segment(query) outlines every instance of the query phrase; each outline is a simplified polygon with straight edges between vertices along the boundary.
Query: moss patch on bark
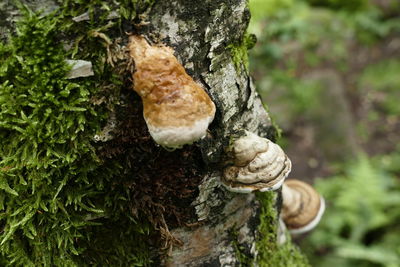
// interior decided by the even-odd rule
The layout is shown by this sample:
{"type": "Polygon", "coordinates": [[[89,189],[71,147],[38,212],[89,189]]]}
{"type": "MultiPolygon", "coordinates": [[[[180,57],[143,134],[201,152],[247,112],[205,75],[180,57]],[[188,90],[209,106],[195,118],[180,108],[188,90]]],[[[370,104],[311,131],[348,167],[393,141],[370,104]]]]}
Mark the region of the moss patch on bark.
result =
{"type": "Polygon", "coordinates": [[[288,240],[284,244],[278,245],[277,240],[278,218],[277,207],[275,206],[277,193],[275,192],[266,192],[262,193],[257,193],[257,197],[260,203],[261,207],[259,231],[260,237],[256,244],[258,252],[258,257],[257,262],[260,267],[285,267],[289,266],[304,267],[310,266],[307,259],[291,241],[289,236],[287,236],[288,240]]]}
{"type": "Polygon", "coordinates": [[[235,65],[235,69],[239,69],[241,65],[243,65],[247,72],[249,69],[249,65],[248,50],[254,47],[254,46],[256,42],[256,37],[255,35],[246,33],[240,41],[240,42],[230,44],[226,47],[230,50],[232,59],[235,65]]]}

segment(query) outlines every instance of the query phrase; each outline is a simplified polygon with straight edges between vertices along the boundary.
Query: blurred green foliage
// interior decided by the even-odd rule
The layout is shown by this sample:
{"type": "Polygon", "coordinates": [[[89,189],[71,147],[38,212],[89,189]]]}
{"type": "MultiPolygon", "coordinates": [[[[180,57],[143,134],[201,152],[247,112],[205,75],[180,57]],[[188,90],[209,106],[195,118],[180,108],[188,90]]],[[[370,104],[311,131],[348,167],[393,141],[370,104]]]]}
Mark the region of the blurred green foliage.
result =
{"type": "Polygon", "coordinates": [[[359,88],[368,88],[368,99],[372,101],[376,100],[376,109],[381,110],[387,115],[400,116],[400,107],[399,103],[400,95],[400,61],[395,59],[389,59],[367,67],[360,76],[358,82],[359,88]]]}
{"type": "Polygon", "coordinates": [[[294,4],[295,0],[250,0],[249,3],[251,10],[252,20],[254,21],[258,21],[262,19],[266,16],[270,16],[274,14],[278,10],[292,6],[294,4]]]}
{"type": "Polygon", "coordinates": [[[256,80],[258,90],[266,103],[277,102],[288,112],[276,118],[279,125],[291,124],[293,118],[301,112],[306,112],[312,109],[317,110],[320,102],[321,85],[302,75],[313,68],[333,68],[344,74],[351,71],[348,60],[352,52],[351,48],[357,45],[368,47],[372,46],[388,35],[400,31],[400,17],[385,18],[380,9],[369,3],[362,9],[354,12],[324,8],[316,8],[311,6],[305,1],[281,1],[277,0],[259,1],[255,0],[249,2],[252,14],[255,14],[250,24],[249,31],[257,34],[258,42],[250,54],[250,69],[256,80]]]}
{"type": "Polygon", "coordinates": [[[397,176],[400,172],[399,152],[393,155],[381,156],[371,159],[364,155],[360,156],[357,161],[347,163],[343,168],[343,173],[337,176],[316,181],[316,187],[327,200],[328,204],[324,218],[316,230],[309,238],[307,244],[303,246],[309,253],[313,266],[382,266],[393,267],[398,266],[400,259],[400,229],[398,223],[400,219],[400,184],[397,176]]]}
{"type": "Polygon", "coordinates": [[[350,0],[352,1],[346,0],[306,0],[311,4],[316,6],[320,6],[327,7],[337,9],[343,9],[352,10],[350,11],[358,10],[364,8],[369,5],[368,4],[369,0],[350,0]]]}

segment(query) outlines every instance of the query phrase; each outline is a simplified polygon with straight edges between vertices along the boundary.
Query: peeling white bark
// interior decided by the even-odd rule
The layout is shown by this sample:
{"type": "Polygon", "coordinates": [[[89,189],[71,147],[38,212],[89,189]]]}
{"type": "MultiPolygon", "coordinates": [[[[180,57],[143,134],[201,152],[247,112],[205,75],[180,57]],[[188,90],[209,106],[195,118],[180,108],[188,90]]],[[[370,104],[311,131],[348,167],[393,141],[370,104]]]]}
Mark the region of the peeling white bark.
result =
{"type": "Polygon", "coordinates": [[[81,77],[84,77],[93,76],[94,74],[92,67],[92,63],[90,61],[80,60],[67,60],[67,64],[73,67],[72,68],[67,74],[66,77],[68,79],[73,79],[81,77]]]}

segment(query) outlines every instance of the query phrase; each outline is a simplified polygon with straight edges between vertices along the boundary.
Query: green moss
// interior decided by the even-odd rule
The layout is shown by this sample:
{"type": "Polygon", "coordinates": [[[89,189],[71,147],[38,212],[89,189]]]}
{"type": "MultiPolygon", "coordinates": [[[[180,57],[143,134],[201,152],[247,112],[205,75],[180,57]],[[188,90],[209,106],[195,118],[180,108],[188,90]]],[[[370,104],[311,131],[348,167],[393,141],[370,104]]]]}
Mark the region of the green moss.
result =
{"type": "Polygon", "coordinates": [[[257,197],[260,202],[261,207],[259,231],[261,236],[259,240],[257,241],[256,246],[259,253],[258,258],[258,264],[262,267],[279,267],[296,266],[303,267],[310,266],[307,259],[301,253],[297,247],[291,243],[289,235],[287,238],[289,239],[285,244],[279,245],[277,243],[277,238],[276,234],[278,225],[278,221],[276,207],[274,207],[274,203],[276,203],[276,192],[268,192],[266,193],[258,193],[257,197]]]}
{"type": "Polygon", "coordinates": [[[249,67],[248,50],[255,46],[256,41],[256,37],[255,35],[246,33],[240,41],[241,42],[231,44],[226,47],[231,51],[231,56],[237,70],[240,69],[240,64],[244,66],[246,71],[248,71],[249,67]]]}
{"type": "Polygon", "coordinates": [[[134,19],[136,16],[152,6],[156,0],[120,0],[119,3],[120,5],[119,12],[123,18],[128,19],[134,19]]]}
{"type": "Polygon", "coordinates": [[[243,250],[245,249],[239,244],[238,239],[238,232],[233,230],[234,231],[230,232],[230,238],[232,241],[233,248],[235,249],[235,253],[236,257],[239,262],[240,266],[251,266],[253,261],[252,257],[251,259],[243,250]]]}
{"type": "Polygon", "coordinates": [[[98,25],[102,24],[111,12],[116,11],[121,19],[132,20],[138,17],[142,13],[148,9],[152,7],[156,0],[127,0],[111,1],[93,0],[89,1],[79,0],[57,0],[61,6],[63,11],[66,15],[68,13],[77,16],[82,14],[87,11],[91,19],[89,20],[95,19],[98,25]]]}
{"type": "Polygon", "coordinates": [[[97,157],[93,137],[109,113],[104,105],[92,105],[91,99],[102,93],[102,85],[113,85],[116,91],[123,83],[110,65],[105,63],[106,51],[105,40],[90,34],[95,30],[104,32],[114,26],[106,24],[106,19],[101,19],[95,24],[93,19],[77,26],[70,22],[72,14],[78,14],[86,1],[64,1],[64,8],[46,16],[33,13],[25,8],[23,19],[19,22],[16,36],[10,36],[8,43],[0,43],[0,141],[0,221],[1,231],[0,262],[2,266],[143,266],[149,265],[149,250],[147,242],[151,228],[147,222],[132,218],[130,210],[130,193],[118,179],[123,176],[123,166],[112,160],[105,162],[97,157]],[[69,69],[64,60],[74,57],[91,60],[94,65],[95,77],[67,80],[65,76],[69,69]],[[76,35],[75,50],[65,51],[60,41],[60,30],[66,35],[76,35]]]}

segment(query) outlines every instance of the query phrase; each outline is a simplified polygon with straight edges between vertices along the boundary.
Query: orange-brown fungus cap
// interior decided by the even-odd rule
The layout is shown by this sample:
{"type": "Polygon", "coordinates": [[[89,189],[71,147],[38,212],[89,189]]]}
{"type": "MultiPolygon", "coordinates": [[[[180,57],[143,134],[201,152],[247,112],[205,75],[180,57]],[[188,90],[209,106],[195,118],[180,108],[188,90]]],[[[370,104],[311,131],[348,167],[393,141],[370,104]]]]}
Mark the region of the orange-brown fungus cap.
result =
{"type": "Polygon", "coordinates": [[[141,36],[130,36],[129,48],[130,52],[130,56],[134,59],[136,71],[133,76],[135,85],[134,89],[142,98],[144,111],[143,112],[150,134],[157,143],[165,147],[174,148],[179,148],[185,144],[189,144],[205,136],[208,126],[214,118],[215,110],[215,105],[203,88],[199,85],[190,77],[174,55],[171,48],[164,46],[152,46],[141,36]]]}

